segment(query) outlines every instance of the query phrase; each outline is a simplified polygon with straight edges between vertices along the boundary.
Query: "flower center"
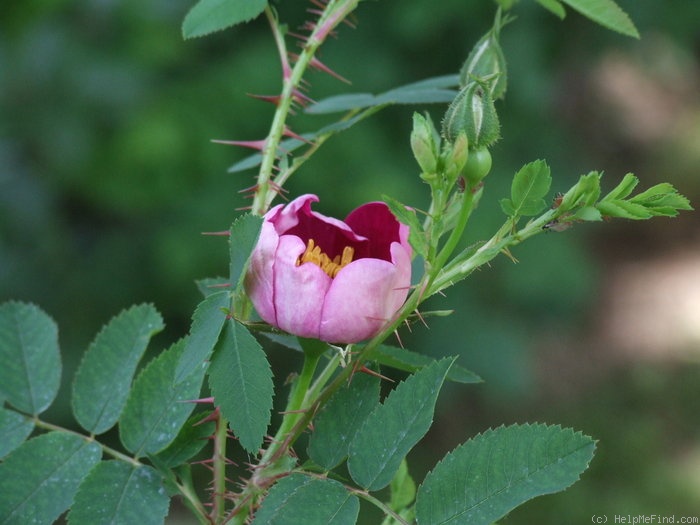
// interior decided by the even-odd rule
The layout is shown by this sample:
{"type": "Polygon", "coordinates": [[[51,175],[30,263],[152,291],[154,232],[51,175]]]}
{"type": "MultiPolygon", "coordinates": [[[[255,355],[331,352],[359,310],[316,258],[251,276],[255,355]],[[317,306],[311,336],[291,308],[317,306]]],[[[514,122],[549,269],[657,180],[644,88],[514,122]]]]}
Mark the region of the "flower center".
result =
{"type": "Polygon", "coordinates": [[[322,252],[320,247],[315,245],[314,239],[309,239],[307,245],[305,252],[298,259],[296,265],[298,266],[307,262],[312,262],[318,266],[328,275],[333,279],[341,269],[352,262],[354,254],[354,248],[349,246],[344,247],[342,255],[338,255],[331,259],[326,253],[322,252]]]}

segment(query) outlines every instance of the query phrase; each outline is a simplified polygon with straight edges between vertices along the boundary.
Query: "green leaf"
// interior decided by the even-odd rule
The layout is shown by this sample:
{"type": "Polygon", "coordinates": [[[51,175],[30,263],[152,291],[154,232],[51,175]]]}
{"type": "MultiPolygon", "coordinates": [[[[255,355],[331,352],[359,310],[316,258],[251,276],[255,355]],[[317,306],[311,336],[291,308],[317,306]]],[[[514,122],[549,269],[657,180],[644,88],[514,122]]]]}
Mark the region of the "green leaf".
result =
{"type": "Polygon", "coordinates": [[[595,444],[591,438],[570,429],[540,424],[528,425],[516,425],[490,430],[471,439],[448,454],[427,476],[418,490],[416,505],[417,522],[421,525],[489,525],[526,501],[537,496],[561,491],[573,484],[587,467],[593,455],[595,444]]]}
{"type": "Polygon", "coordinates": [[[185,347],[178,364],[175,375],[175,382],[177,383],[185,379],[209,357],[217,342],[227,317],[225,311],[230,307],[230,293],[226,291],[220,291],[207,296],[196,308],[192,318],[192,323],[189,336],[185,341],[185,347]]]}
{"type": "MultiPolygon", "coordinates": [[[[413,373],[436,361],[432,357],[402,348],[385,345],[381,345],[371,352],[368,358],[382,365],[413,373]]],[[[450,369],[447,375],[446,379],[456,382],[465,384],[482,382],[482,379],[477,375],[463,367],[455,364],[450,369]]]]}
{"type": "Polygon", "coordinates": [[[214,421],[202,422],[211,412],[203,414],[199,413],[195,414],[186,422],[173,442],[156,455],[161,465],[165,468],[172,468],[181,465],[201,451],[207,443],[207,439],[214,434],[215,426],[214,421]]]}
{"type": "Polygon", "coordinates": [[[256,513],[252,525],[338,525],[355,525],[359,511],[359,501],[356,496],[348,492],[342,484],[330,479],[321,479],[294,473],[282,479],[273,486],[264,500],[261,507],[256,513]]]}
{"type": "Polygon", "coordinates": [[[597,202],[600,195],[600,183],[601,173],[594,171],[581,176],[578,182],[562,196],[559,206],[560,211],[564,212],[573,210],[580,206],[592,206],[597,202]]]}
{"type": "Polygon", "coordinates": [[[399,512],[408,507],[413,503],[416,495],[416,486],[415,482],[409,473],[407,463],[405,457],[390,484],[390,506],[395,512],[399,512]]]}
{"type": "Polygon", "coordinates": [[[537,160],[522,167],[516,174],[511,186],[511,199],[501,199],[501,206],[504,212],[510,217],[529,216],[538,214],[547,206],[544,199],[548,192],[551,184],[550,169],[544,160],[537,160]]]}
{"type": "Polygon", "coordinates": [[[263,218],[255,215],[247,214],[238,218],[233,224],[230,231],[229,241],[230,245],[230,283],[234,290],[239,291],[241,288],[250,256],[257,242],[263,222],[263,218]]]}
{"type": "Polygon", "coordinates": [[[68,525],[102,525],[125,524],[158,525],[163,523],[168,511],[169,499],[162,485],[162,478],[153,468],[144,465],[136,467],[118,460],[102,461],[89,474],[76,494],[75,501],[68,516],[68,525]]]}
{"type": "Polygon", "coordinates": [[[314,430],[309,440],[308,453],[311,459],[326,470],[331,470],[347,457],[349,446],[363,422],[379,403],[380,393],[380,382],[378,377],[357,373],[349,384],[336,392],[314,420],[314,430]]]}
{"type": "Polygon", "coordinates": [[[629,173],[625,175],[620,183],[601,200],[621,200],[627,198],[638,184],[639,180],[633,174],[629,173]]]}
{"type": "Polygon", "coordinates": [[[267,5],[267,0],[200,0],[187,14],[183,23],[182,32],[185,39],[203,36],[253,19],[262,13],[267,5]]]}
{"type": "Polygon", "coordinates": [[[628,201],[622,200],[612,200],[608,201],[601,201],[596,207],[600,212],[603,215],[607,217],[631,219],[636,220],[643,220],[652,217],[653,215],[645,206],[628,201]]]}
{"type": "Polygon", "coordinates": [[[0,523],[4,525],[51,524],[70,506],[80,483],[94,465],[99,462],[101,455],[101,448],[94,442],[66,432],[51,432],[31,439],[11,453],[0,466],[0,523]]]}
{"type": "Polygon", "coordinates": [[[210,296],[221,291],[221,288],[229,286],[230,281],[229,278],[223,277],[214,277],[212,278],[206,278],[197,280],[195,284],[202,295],[205,298],[210,296]]]}
{"type": "Polygon", "coordinates": [[[94,339],[79,366],[74,380],[72,402],[74,415],[82,427],[91,433],[100,434],[111,428],[116,422],[124,406],[136,368],[147,347],[151,337],[164,328],[162,317],[152,305],[142,304],[123,311],[109,322],[94,339]]]}
{"type": "Polygon", "coordinates": [[[378,95],[367,93],[359,93],[339,95],[326,98],[308,107],[305,112],[315,114],[324,114],[354,110],[383,105],[408,104],[450,103],[455,97],[457,92],[449,88],[458,86],[459,80],[458,75],[446,75],[422,80],[404,85],[390,90],[378,95]]]}
{"type": "Polygon", "coordinates": [[[0,407],[0,458],[2,458],[22,444],[31,433],[34,428],[34,424],[32,420],[25,416],[14,411],[0,407]]]}
{"type": "Polygon", "coordinates": [[[537,0],[538,3],[553,14],[561,19],[564,19],[566,15],[566,12],[564,7],[559,0],[537,0]]]}
{"type": "Polygon", "coordinates": [[[454,358],[446,358],[425,367],[404,381],[388,395],[383,404],[376,407],[354,437],[349,450],[348,469],[353,479],[361,486],[369,490],[379,490],[390,483],[405,456],[425,434],[432,423],[434,408],[440,388],[450,367],[454,363],[454,358]]]}
{"type": "Polygon", "coordinates": [[[55,398],[60,385],[61,367],[61,359],[58,341],[58,329],[54,321],[44,312],[34,305],[20,302],[8,302],[0,305],[0,383],[0,397],[4,397],[11,405],[21,411],[36,415],[47,409],[55,398]]]}
{"type": "Polygon", "coordinates": [[[119,428],[121,441],[127,449],[137,456],[160,451],[173,441],[192,412],[195,405],[184,401],[196,399],[199,395],[207,363],[201,363],[191,374],[176,384],[175,377],[176,368],[186,342],[181,340],[162,353],[142,370],[134,383],[120,418],[119,428]]]}
{"type": "Polygon", "coordinates": [[[638,30],[627,14],[612,0],[560,0],[564,3],[595,22],[609,29],[634,38],[640,38],[638,30]]]}
{"type": "Polygon", "coordinates": [[[409,243],[419,256],[426,257],[429,250],[428,243],[419,220],[418,219],[414,210],[408,208],[397,200],[382,194],[382,199],[389,207],[393,214],[399,222],[409,227],[409,243]]]}
{"type": "Polygon", "coordinates": [[[209,384],[216,403],[220,408],[223,415],[229,422],[231,428],[243,447],[252,454],[257,454],[270,421],[273,395],[272,373],[264,352],[257,341],[244,326],[235,320],[226,323],[210,365],[209,374],[209,384]]]}

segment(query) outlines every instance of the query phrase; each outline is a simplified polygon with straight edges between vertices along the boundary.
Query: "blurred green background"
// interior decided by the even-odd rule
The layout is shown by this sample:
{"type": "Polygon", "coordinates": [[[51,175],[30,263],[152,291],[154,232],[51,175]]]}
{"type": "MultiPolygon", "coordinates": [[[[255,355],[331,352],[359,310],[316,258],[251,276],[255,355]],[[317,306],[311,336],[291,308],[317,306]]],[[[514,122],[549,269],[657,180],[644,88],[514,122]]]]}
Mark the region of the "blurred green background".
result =
{"type": "MultiPolygon", "coordinates": [[[[51,417],[68,424],[69,382],[77,360],[103,323],[133,303],[152,302],[163,313],[169,329],[155,340],[160,349],[185,333],[199,296],[194,280],[227,273],[227,242],[199,233],[226,229],[246,203],[236,191],[251,184],[253,172],[228,174],[227,168],[248,153],[209,140],[263,138],[273,111],[246,93],[275,94],[279,88],[279,62],[264,19],[203,39],[183,42],[179,28],[191,0],[9,0],[0,13],[0,302],[10,298],[37,303],[58,321],[65,365],[63,389],[51,417]]],[[[700,515],[700,239],[696,214],[686,213],[679,219],[588,225],[540,236],[513,250],[519,265],[502,257],[427,306],[456,313],[401,333],[406,347],[435,355],[461,355],[460,363],[485,377],[484,385],[445,388],[434,429],[408,459],[417,480],[449,449],[488,426],[538,420],[572,426],[600,440],[592,467],[570,491],[532,501],[502,521],[509,524],[588,523],[592,514],[700,515]]],[[[640,42],[606,31],[573,12],[561,22],[529,0],[522,0],[515,10],[518,20],[503,30],[502,41],[509,66],[509,93],[499,105],[504,138],[493,148],[494,165],[481,206],[470,225],[470,240],[488,237],[503,221],[497,200],[506,195],[512,175],[523,163],[545,157],[552,168],[555,190],[566,190],[581,173],[604,169],[607,189],[630,170],[647,186],[668,180],[697,205],[700,187],[700,2],[684,0],[619,0],[641,30],[640,42]]],[[[357,29],[344,28],[322,49],[322,60],[353,82],[351,87],[320,73],[309,73],[313,99],[349,91],[381,91],[426,77],[456,73],[474,41],[488,28],[494,12],[493,2],[404,0],[363,3],[357,11],[357,29]]],[[[427,188],[420,182],[408,143],[412,110],[428,110],[438,122],[445,107],[415,108],[394,107],[330,140],[288,185],[291,195],[313,191],[321,197],[317,210],[341,217],[358,204],[388,194],[419,209],[427,207],[427,188]]],[[[269,353],[278,378],[298,367],[298,357],[272,346],[269,353]]],[[[294,29],[304,21],[306,2],[281,2],[282,17],[294,29]]],[[[314,131],[329,118],[299,114],[292,122],[296,132],[314,131]]]]}

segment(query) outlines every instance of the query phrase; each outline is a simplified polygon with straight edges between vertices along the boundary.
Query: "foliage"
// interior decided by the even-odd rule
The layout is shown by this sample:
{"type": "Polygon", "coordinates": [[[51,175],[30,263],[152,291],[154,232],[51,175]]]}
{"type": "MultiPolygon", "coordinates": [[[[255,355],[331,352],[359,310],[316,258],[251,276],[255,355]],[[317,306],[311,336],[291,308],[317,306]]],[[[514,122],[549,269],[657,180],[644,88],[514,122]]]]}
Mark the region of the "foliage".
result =
{"type": "MultiPolygon", "coordinates": [[[[469,75],[437,77],[377,94],[346,94],[313,104],[301,89],[306,71],[312,67],[333,74],[317,57],[319,47],[357,7],[358,0],[334,0],[322,3],[297,55],[287,53],[285,27],[267,2],[200,1],[185,18],[182,34],[190,39],[266,15],[282,62],[282,84],[270,130],[264,141],[226,141],[232,145],[256,149],[259,153],[232,166],[231,171],[259,168],[250,211],[236,220],[229,231],[229,279],[206,281],[224,289],[215,291],[204,286],[205,297],[193,313],[190,334],[138,369],[153,336],[164,328],[161,314],[151,305],[138,305],[117,315],[94,337],[73,379],[72,413],[86,434],[70,431],[40,417],[56,398],[62,365],[55,322],[35,305],[11,301],[0,306],[0,359],[8,365],[0,373],[0,398],[9,406],[0,412],[3,460],[0,464],[1,523],[51,523],[69,508],[68,523],[163,523],[171,495],[180,495],[201,523],[265,523],[355,524],[362,500],[382,510],[385,524],[493,523],[529,499],[567,489],[587,469],[596,445],[593,439],[570,429],[541,424],[503,426],[478,434],[447,454],[418,486],[408,473],[407,456],[430,429],[444,380],[477,384],[479,376],[456,364],[456,356],[439,359],[384,343],[405,321],[423,318],[417,309],[424,302],[527,239],[549,231],[560,232],[579,222],[675,216],[692,206],[672,185],[663,182],[632,196],[638,181],[631,173],[601,199],[600,172],[585,174],[566,193],[549,199],[552,176],[544,160],[528,163],[515,173],[508,197],[499,201],[506,220],[492,236],[463,250],[459,242],[480,200],[492,160],[488,151],[498,133],[483,138],[483,102],[496,117],[490,94],[506,75],[500,60],[492,77],[479,63],[479,53],[469,54],[469,75]],[[448,111],[450,125],[440,135],[430,118],[415,114],[411,145],[432,199],[424,218],[391,197],[385,199],[396,217],[410,227],[409,241],[418,256],[415,285],[405,303],[370,340],[340,348],[328,342],[294,338],[258,320],[245,293],[244,279],[264,221],[260,220],[289,178],[331,137],[394,104],[450,103],[460,106],[448,111]],[[291,390],[281,423],[270,439],[274,391],[272,366],[255,334],[270,334],[304,354],[301,373],[291,379],[291,390]],[[212,456],[204,460],[212,469],[211,507],[203,503],[193,484],[189,469],[205,435],[213,438],[212,456]],[[344,113],[336,122],[299,136],[286,125],[292,109],[307,106],[309,114],[344,113]],[[229,436],[253,459],[249,473],[239,486],[230,483],[226,473],[229,436]],[[379,384],[388,370],[409,373],[382,398],[379,384]],[[117,425],[123,451],[95,439],[117,425]],[[304,463],[293,447],[308,428],[313,428],[304,463]],[[34,428],[47,432],[31,437],[34,428]],[[382,491],[389,486],[389,501],[382,491]]],[[[601,25],[630,36],[639,36],[628,17],[612,0],[538,1],[562,18],[565,4],[601,25]]],[[[502,25],[500,9],[492,27],[478,45],[496,46],[502,25]]],[[[505,12],[514,2],[498,1],[505,12]]]]}

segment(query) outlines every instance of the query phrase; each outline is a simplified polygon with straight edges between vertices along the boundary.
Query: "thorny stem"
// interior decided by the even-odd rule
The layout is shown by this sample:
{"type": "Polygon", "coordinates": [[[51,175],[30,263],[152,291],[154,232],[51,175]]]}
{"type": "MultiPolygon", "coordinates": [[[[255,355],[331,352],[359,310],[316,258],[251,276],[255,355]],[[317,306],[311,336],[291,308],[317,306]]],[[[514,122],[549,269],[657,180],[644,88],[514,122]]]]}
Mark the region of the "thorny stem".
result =
{"type": "Polygon", "coordinates": [[[216,427],[214,437],[212,462],[213,472],[213,507],[211,512],[211,516],[214,523],[221,523],[225,515],[226,509],[226,452],[228,425],[227,421],[219,412],[219,416],[216,421],[216,427]]]}
{"type": "Polygon", "coordinates": [[[285,131],[285,125],[292,103],[296,97],[304,74],[311,64],[317,50],[334,28],[354,10],[360,0],[331,0],[326,6],[314,27],[310,35],[306,40],[293,68],[290,70],[287,65],[287,54],[283,32],[272,9],[268,5],[265,9],[265,13],[270,23],[276,41],[283,65],[283,85],[271,126],[262,151],[262,160],[257,180],[257,187],[251,208],[253,214],[262,215],[266,212],[275,196],[277,190],[272,185],[272,174],[279,152],[279,146],[285,131]]]}

